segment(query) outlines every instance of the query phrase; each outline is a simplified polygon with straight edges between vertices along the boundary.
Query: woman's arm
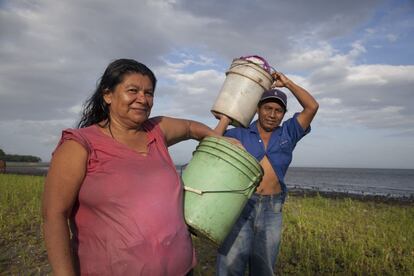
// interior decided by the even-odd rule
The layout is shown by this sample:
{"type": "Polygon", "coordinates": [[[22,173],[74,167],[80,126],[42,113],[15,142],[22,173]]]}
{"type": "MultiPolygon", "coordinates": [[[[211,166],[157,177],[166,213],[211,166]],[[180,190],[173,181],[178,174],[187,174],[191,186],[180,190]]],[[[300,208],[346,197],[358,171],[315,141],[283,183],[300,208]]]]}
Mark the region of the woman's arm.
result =
{"type": "Polygon", "coordinates": [[[71,212],[73,204],[75,201],[86,171],[87,153],[85,148],[75,141],[70,140],[64,142],[55,152],[53,156],[48,174],[46,178],[42,206],[43,224],[44,236],[50,264],[54,275],[75,275],[75,270],[73,264],[72,254],[70,244],[70,236],[68,224],[68,218],[71,212]]]}
{"type": "Polygon", "coordinates": [[[234,138],[224,137],[222,135],[231,121],[229,117],[223,115],[220,120],[218,126],[213,130],[209,127],[201,123],[195,121],[180,119],[176,119],[168,117],[159,117],[160,123],[160,127],[163,132],[168,146],[170,146],[181,141],[190,139],[201,140],[206,136],[221,137],[231,143],[242,148],[244,148],[240,142],[234,138]]]}
{"type": "Polygon", "coordinates": [[[228,125],[231,124],[232,120],[231,118],[224,114],[218,113],[219,112],[214,112],[215,117],[220,120],[214,130],[217,134],[222,135],[224,134],[227,129],[228,125]]]}
{"type": "Polygon", "coordinates": [[[160,120],[160,127],[163,132],[168,146],[170,146],[181,141],[190,139],[201,140],[207,136],[212,136],[217,137],[221,136],[209,127],[199,122],[193,121],[191,120],[179,119],[168,117],[159,117],[158,120],[160,120]]]}

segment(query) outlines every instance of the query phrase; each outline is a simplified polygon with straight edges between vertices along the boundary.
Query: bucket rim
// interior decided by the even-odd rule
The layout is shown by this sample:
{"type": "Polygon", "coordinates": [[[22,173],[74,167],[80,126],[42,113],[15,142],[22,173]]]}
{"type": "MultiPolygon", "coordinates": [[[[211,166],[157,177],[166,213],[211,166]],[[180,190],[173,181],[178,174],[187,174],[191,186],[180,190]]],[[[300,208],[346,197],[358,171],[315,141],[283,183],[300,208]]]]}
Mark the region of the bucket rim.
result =
{"type": "Polygon", "coordinates": [[[237,168],[240,170],[240,166],[241,166],[246,169],[247,169],[248,172],[241,170],[242,173],[253,182],[256,182],[258,178],[257,175],[263,176],[263,171],[260,166],[259,168],[255,166],[253,167],[248,165],[253,165],[250,161],[245,159],[241,160],[239,159],[240,155],[236,156],[232,154],[225,150],[212,147],[208,145],[203,145],[198,147],[197,148],[197,153],[201,153],[201,152],[212,155],[228,163],[232,166],[237,168]],[[227,157],[228,158],[224,158],[221,156],[216,154],[219,152],[226,155],[227,157]],[[229,158],[233,159],[238,162],[231,162],[227,159],[229,158]]]}
{"type": "Polygon", "coordinates": [[[244,149],[237,146],[228,141],[225,140],[225,138],[210,136],[206,136],[200,143],[198,147],[203,145],[203,142],[211,142],[219,144],[229,149],[235,153],[239,156],[243,157],[246,160],[262,174],[263,174],[263,169],[257,160],[249,153],[244,149]]]}
{"type": "Polygon", "coordinates": [[[234,59],[229,68],[227,72],[226,70],[226,75],[231,72],[232,69],[237,66],[241,66],[242,65],[247,66],[259,72],[267,77],[270,82],[273,83],[273,78],[271,74],[259,65],[249,61],[242,59],[234,59]]]}

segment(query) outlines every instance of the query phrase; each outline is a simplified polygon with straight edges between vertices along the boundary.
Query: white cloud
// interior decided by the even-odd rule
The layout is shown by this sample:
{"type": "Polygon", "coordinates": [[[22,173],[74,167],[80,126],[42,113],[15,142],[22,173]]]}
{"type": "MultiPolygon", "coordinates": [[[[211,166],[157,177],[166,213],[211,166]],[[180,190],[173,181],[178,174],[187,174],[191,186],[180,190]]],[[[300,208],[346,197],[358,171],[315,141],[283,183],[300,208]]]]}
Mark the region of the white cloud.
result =
{"type": "Polygon", "coordinates": [[[388,41],[391,42],[396,42],[398,39],[398,35],[392,34],[388,34],[387,37],[388,41]]]}
{"type": "Polygon", "coordinates": [[[335,106],[341,103],[342,102],[341,99],[337,98],[323,98],[319,100],[319,103],[322,105],[328,105],[335,106]]]}
{"type": "Polygon", "coordinates": [[[316,48],[304,48],[297,51],[291,54],[288,60],[284,62],[286,67],[290,69],[311,70],[322,66],[326,66],[330,59],[334,54],[334,50],[331,45],[326,43],[322,43],[316,48]]]}
{"type": "Polygon", "coordinates": [[[0,146],[7,154],[26,154],[38,156],[42,158],[45,161],[49,160],[50,155],[60,138],[61,134],[61,130],[71,127],[75,127],[75,120],[50,120],[44,121],[22,120],[11,120],[9,121],[0,121],[0,146]]]}
{"type": "Polygon", "coordinates": [[[156,95],[163,98],[168,101],[168,105],[163,106],[163,110],[155,109],[156,113],[161,111],[161,114],[178,117],[188,117],[188,115],[205,116],[209,116],[210,105],[212,105],[216,97],[225,78],[224,72],[210,69],[191,72],[186,72],[187,67],[182,67],[179,71],[176,66],[174,70],[169,70],[166,68],[159,70],[165,74],[163,74],[164,78],[168,79],[168,85],[160,86],[157,89],[156,95]]]}
{"type": "Polygon", "coordinates": [[[362,43],[359,41],[355,41],[357,42],[352,43],[352,49],[349,53],[349,54],[352,58],[356,58],[363,53],[367,51],[366,50],[362,43]]]}

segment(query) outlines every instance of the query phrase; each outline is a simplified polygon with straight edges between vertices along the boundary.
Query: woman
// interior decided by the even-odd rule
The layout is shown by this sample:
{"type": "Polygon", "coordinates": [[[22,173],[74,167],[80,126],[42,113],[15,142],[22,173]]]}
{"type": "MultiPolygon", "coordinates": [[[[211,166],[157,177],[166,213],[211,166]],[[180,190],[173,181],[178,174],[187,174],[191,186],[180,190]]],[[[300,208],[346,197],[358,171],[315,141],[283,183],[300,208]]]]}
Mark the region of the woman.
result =
{"type": "Polygon", "coordinates": [[[55,275],[184,275],[193,269],[195,261],[191,239],[183,218],[182,189],[175,167],[168,152],[167,147],[183,140],[192,139],[200,140],[206,136],[218,136],[208,127],[198,122],[164,117],[149,118],[153,102],[156,79],[152,71],[144,65],[134,60],[120,59],[111,63],[105,71],[95,92],[87,102],[78,129],[68,129],[63,132],[62,137],[54,153],[46,180],[43,201],[44,234],[50,263],[55,275]]]}

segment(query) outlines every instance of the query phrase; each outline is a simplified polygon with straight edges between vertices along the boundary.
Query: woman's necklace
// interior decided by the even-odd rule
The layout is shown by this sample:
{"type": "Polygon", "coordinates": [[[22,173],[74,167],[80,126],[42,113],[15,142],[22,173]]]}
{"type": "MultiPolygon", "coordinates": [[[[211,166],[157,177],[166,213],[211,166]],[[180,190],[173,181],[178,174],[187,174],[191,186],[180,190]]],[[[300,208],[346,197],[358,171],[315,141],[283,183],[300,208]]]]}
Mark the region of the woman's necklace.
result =
{"type": "Polygon", "coordinates": [[[108,128],[112,138],[115,140],[116,140],[111,130],[111,124],[109,120],[108,127],[108,128]]]}
{"type": "MultiPolygon", "coordinates": [[[[113,140],[118,141],[114,136],[112,132],[111,127],[110,120],[108,124],[108,129],[110,134],[113,139],[113,140]]],[[[140,154],[144,155],[145,157],[148,154],[147,149],[144,151],[142,151],[134,149],[133,150],[140,154]]]]}

